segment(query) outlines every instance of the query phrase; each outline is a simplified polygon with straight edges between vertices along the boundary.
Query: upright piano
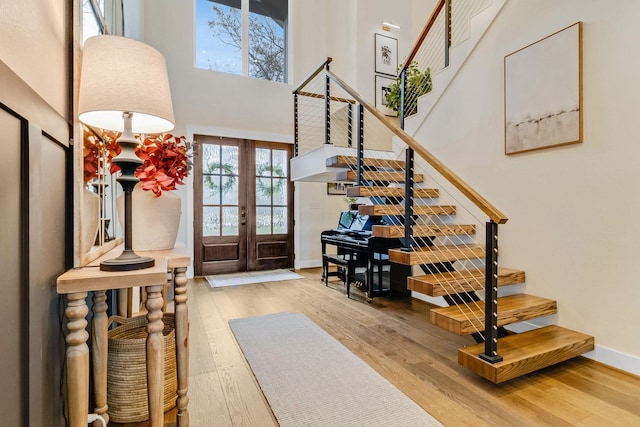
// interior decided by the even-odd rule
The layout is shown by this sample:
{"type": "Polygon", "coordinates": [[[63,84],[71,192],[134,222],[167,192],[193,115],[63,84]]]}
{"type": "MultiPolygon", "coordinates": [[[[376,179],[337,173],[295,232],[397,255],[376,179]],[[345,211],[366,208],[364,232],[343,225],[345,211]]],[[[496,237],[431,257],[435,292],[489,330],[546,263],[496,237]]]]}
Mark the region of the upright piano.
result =
{"type": "MultiPolygon", "coordinates": [[[[385,266],[389,266],[388,255],[388,249],[403,247],[400,239],[381,238],[372,236],[371,229],[373,225],[383,224],[382,217],[372,217],[361,215],[356,211],[341,212],[338,228],[321,232],[321,238],[323,261],[323,278],[326,284],[330,275],[340,276],[347,288],[347,296],[350,296],[350,284],[359,284],[363,286],[368,300],[374,297],[389,294],[392,289],[389,271],[385,271],[385,266]],[[334,245],[337,249],[337,255],[331,255],[327,253],[327,245],[334,245]],[[330,263],[338,265],[338,271],[330,273],[328,268],[330,263]],[[355,272],[359,268],[366,268],[365,274],[359,274],[355,272]]],[[[402,286],[406,289],[406,274],[402,274],[404,282],[402,286]]]]}

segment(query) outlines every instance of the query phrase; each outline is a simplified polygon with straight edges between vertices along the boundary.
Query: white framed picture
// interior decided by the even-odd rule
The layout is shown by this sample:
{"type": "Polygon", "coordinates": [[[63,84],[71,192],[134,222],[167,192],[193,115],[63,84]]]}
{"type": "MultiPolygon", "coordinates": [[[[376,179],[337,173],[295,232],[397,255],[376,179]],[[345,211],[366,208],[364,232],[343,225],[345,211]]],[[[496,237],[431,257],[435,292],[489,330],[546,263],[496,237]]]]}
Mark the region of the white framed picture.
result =
{"type": "Polygon", "coordinates": [[[383,74],[393,76],[397,76],[398,60],[398,43],[397,39],[376,33],[375,36],[375,73],[383,74]]]}
{"type": "Polygon", "coordinates": [[[506,56],[504,60],[505,134],[505,154],[515,154],[550,147],[583,142],[582,111],[582,51],[581,47],[582,21],[570,26],[506,56]]]}
{"type": "Polygon", "coordinates": [[[394,78],[379,75],[375,75],[375,107],[379,110],[384,114],[388,116],[396,116],[399,114],[397,112],[387,107],[386,94],[390,92],[390,88],[397,80],[394,78]]]}

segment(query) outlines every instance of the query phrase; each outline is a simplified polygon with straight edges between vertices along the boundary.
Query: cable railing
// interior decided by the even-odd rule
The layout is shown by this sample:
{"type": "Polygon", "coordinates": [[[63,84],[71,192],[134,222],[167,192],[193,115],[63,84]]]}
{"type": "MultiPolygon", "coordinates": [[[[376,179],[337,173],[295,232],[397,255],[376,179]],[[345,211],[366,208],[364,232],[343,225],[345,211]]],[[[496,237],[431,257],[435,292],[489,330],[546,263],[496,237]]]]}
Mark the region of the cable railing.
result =
{"type": "Polygon", "coordinates": [[[508,218],[403,130],[395,120],[384,115],[361,97],[357,92],[329,70],[329,60],[320,66],[316,72],[294,91],[296,132],[295,144],[298,156],[330,143],[343,171],[336,180],[353,181],[374,204],[360,207],[361,213],[383,217],[387,226],[373,230],[382,237],[400,238],[404,244],[403,252],[413,265],[419,265],[424,272],[438,275],[445,292],[445,299],[451,304],[457,304],[476,334],[490,346],[485,350],[486,360],[498,361],[496,304],[487,303],[497,300],[497,224],[504,224],[508,218]],[[481,319],[471,313],[478,310],[490,310],[481,319]],[[484,230],[485,246],[478,244],[477,237],[484,230]],[[437,190],[427,185],[441,180],[437,190]],[[461,211],[460,206],[469,205],[468,200],[475,206],[461,211]],[[460,217],[469,223],[459,224],[460,217]],[[489,217],[488,221],[481,219],[485,215],[489,217]],[[484,289],[484,296],[478,294],[484,289]]]}
{"type": "Polygon", "coordinates": [[[418,98],[431,90],[431,75],[449,66],[449,51],[451,47],[456,45],[467,39],[469,34],[469,21],[471,17],[492,4],[492,0],[440,0],[436,5],[431,15],[398,73],[398,79],[401,84],[401,121],[417,112],[418,98]]]}

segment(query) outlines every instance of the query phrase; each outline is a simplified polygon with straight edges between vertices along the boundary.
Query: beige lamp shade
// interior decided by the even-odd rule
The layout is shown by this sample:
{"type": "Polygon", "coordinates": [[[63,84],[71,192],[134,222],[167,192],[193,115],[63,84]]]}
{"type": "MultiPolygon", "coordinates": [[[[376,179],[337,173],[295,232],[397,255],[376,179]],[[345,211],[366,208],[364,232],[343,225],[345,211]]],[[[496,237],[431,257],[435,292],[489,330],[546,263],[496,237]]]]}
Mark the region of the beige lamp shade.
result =
{"type": "Polygon", "coordinates": [[[78,108],[79,120],[85,124],[105,129],[119,131],[123,130],[123,112],[132,113],[132,132],[137,133],[160,133],[174,129],[174,118],[165,60],[162,54],[152,47],[130,38],[107,35],[99,35],[85,40],[81,70],[78,108]]]}

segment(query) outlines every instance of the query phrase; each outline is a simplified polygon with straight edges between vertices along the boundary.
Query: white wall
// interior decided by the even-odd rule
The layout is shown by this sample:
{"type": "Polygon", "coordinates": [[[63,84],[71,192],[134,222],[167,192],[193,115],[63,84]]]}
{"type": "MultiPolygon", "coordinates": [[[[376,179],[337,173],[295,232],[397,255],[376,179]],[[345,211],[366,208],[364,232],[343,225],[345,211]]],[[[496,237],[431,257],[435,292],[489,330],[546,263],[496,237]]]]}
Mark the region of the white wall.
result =
{"type": "Polygon", "coordinates": [[[70,72],[66,56],[61,54],[67,46],[67,25],[66,10],[63,2],[28,0],[15,1],[0,0],[0,59],[62,116],[67,116],[69,104],[66,81],[70,72]]]}
{"type": "Polygon", "coordinates": [[[526,293],[558,300],[557,324],[595,336],[598,349],[593,356],[607,363],[614,357],[627,360],[616,365],[640,373],[640,340],[638,336],[640,288],[637,284],[640,270],[637,258],[640,229],[637,224],[640,201],[639,137],[637,133],[637,105],[640,93],[637,18],[640,14],[640,2],[629,0],[613,3],[602,0],[536,0],[510,0],[458,74],[439,102],[416,135],[419,141],[430,141],[427,148],[507,215],[510,221],[500,228],[501,266],[524,269],[527,275],[526,293]],[[584,143],[511,156],[504,156],[503,57],[578,21],[583,21],[583,49],[584,143]]]}

